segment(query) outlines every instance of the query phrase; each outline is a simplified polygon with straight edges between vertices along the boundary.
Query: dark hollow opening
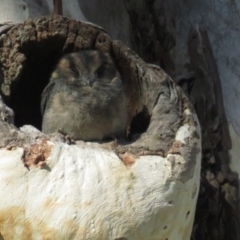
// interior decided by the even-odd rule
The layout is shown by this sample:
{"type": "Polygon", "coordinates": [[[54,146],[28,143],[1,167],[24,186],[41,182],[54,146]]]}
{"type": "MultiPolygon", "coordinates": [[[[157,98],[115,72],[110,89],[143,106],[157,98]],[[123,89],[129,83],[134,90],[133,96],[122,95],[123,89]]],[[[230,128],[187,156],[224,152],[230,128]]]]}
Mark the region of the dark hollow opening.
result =
{"type": "Polygon", "coordinates": [[[139,112],[133,119],[130,126],[130,137],[131,135],[140,134],[146,132],[148,128],[150,121],[151,117],[147,110],[145,109],[142,110],[144,111],[139,112]]]}
{"type": "Polygon", "coordinates": [[[37,55],[35,50],[35,54],[31,54],[27,55],[27,59],[25,63],[21,74],[17,83],[12,84],[11,89],[11,94],[10,98],[6,100],[7,105],[12,108],[15,114],[15,126],[20,127],[24,125],[32,125],[41,130],[42,118],[40,109],[41,95],[50,78],[52,72],[57,62],[60,57],[59,52],[49,52],[37,53],[37,55]]]}
{"type": "MultiPolygon", "coordinates": [[[[42,117],[40,109],[41,95],[50,78],[53,71],[58,61],[66,52],[59,52],[59,50],[51,51],[36,51],[36,49],[32,49],[32,51],[28,51],[24,65],[21,73],[17,82],[13,82],[11,86],[11,94],[9,98],[4,97],[6,104],[14,111],[15,115],[15,126],[20,127],[24,125],[31,125],[41,130],[42,121],[42,117]]],[[[149,125],[151,117],[145,108],[143,111],[137,114],[133,119],[131,123],[128,137],[131,139],[131,136],[140,134],[146,131],[149,125]]]]}

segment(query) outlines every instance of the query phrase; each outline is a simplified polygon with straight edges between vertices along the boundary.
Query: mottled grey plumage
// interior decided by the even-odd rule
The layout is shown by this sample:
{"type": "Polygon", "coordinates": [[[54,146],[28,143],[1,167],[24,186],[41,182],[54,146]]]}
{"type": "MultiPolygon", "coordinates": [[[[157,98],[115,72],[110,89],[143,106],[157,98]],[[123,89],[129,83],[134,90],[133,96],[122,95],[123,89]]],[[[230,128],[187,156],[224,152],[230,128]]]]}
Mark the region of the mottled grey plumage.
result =
{"type": "Polygon", "coordinates": [[[115,66],[109,54],[94,50],[85,51],[87,50],[66,55],[61,59],[52,75],[49,83],[43,91],[41,103],[41,109],[43,116],[42,131],[47,134],[55,132],[59,130],[68,135],[73,139],[90,140],[101,140],[105,138],[121,136],[125,134],[127,125],[127,113],[126,100],[124,92],[123,85],[120,75],[115,66]]]}

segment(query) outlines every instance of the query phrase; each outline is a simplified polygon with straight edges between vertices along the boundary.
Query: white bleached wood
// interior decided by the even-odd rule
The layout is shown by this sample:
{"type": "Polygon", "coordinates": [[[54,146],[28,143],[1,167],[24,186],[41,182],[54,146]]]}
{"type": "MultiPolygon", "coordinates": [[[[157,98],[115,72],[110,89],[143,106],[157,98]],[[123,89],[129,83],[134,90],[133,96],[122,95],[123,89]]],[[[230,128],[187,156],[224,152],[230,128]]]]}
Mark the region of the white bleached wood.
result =
{"type": "Polygon", "coordinates": [[[0,0],[0,23],[4,23],[8,22],[15,23],[20,23],[28,19],[29,15],[29,10],[27,5],[25,1],[21,0],[0,0]]]}
{"type": "Polygon", "coordinates": [[[199,186],[201,150],[201,140],[192,138],[194,132],[200,133],[199,127],[190,126],[186,124],[179,129],[176,135],[176,140],[186,144],[185,139],[190,136],[192,140],[196,141],[199,152],[190,159],[192,167],[192,176],[182,181],[180,176],[189,162],[186,162],[187,157],[175,154],[175,167],[170,160],[174,155],[169,153],[165,159],[159,156],[140,156],[132,166],[126,166],[114,153],[95,144],[89,143],[71,146],[61,143],[47,143],[53,146],[51,154],[47,160],[47,168],[32,167],[28,170],[21,161],[24,149],[20,148],[10,150],[0,149],[0,189],[1,195],[0,208],[0,233],[4,239],[53,239],[64,240],[68,239],[101,240],[111,240],[123,237],[130,240],[167,240],[186,240],[190,238],[199,186]]]}

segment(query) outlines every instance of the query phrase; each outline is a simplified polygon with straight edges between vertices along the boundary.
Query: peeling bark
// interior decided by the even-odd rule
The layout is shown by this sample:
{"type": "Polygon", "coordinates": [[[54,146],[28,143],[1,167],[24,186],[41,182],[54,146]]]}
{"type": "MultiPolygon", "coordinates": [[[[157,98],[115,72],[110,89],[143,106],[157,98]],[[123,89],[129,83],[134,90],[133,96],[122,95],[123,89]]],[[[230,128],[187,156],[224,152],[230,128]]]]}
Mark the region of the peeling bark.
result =
{"type": "Polygon", "coordinates": [[[128,0],[127,5],[131,21],[133,45],[142,58],[146,61],[160,65],[169,75],[174,76],[174,80],[180,85],[192,102],[199,118],[202,129],[202,137],[203,151],[201,183],[201,187],[194,227],[193,228],[192,239],[199,240],[240,239],[239,227],[240,223],[240,216],[238,192],[239,190],[238,179],[239,177],[237,173],[232,171],[230,167],[230,161],[228,151],[232,145],[223,105],[221,85],[218,71],[206,30],[195,27],[190,31],[189,40],[185,45],[189,49],[190,64],[186,65],[186,73],[178,75],[181,69],[175,69],[171,53],[171,49],[174,45],[175,40],[171,34],[171,30],[175,27],[174,19],[169,15],[165,18],[167,10],[167,4],[159,1],[141,1],[139,2],[128,0]]]}
{"type": "Polygon", "coordinates": [[[239,230],[238,226],[239,222],[238,201],[238,174],[232,171],[229,165],[230,161],[228,151],[232,145],[222,101],[221,88],[218,71],[213,56],[211,47],[206,30],[200,28],[196,26],[190,31],[188,45],[191,64],[195,72],[195,77],[187,87],[189,96],[198,114],[202,130],[203,141],[202,182],[198,203],[195,222],[196,226],[193,233],[194,239],[239,239],[239,230]],[[202,213],[204,209],[206,211],[204,217],[202,213]],[[206,196],[209,196],[209,201],[206,200],[206,196]],[[210,221],[205,221],[206,218],[210,221]],[[209,230],[209,223],[211,227],[209,230]]]}
{"type": "Polygon", "coordinates": [[[131,23],[132,33],[132,45],[134,50],[147,62],[159,65],[160,66],[171,75],[171,73],[174,69],[174,66],[169,54],[169,51],[173,48],[175,44],[175,40],[165,27],[166,25],[165,19],[164,12],[156,13],[154,10],[154,6],[152,1],[143,0],[140,5],[139,2],[134,0],[125,0],[131,23]]]}

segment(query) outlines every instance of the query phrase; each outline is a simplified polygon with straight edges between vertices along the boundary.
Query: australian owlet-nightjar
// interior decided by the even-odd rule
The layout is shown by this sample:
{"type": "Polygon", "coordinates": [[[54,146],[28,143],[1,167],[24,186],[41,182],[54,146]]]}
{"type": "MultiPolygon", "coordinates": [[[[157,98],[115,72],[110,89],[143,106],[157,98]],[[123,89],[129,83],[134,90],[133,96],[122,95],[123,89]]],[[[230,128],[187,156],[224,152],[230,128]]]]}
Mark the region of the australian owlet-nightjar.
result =
{"type": "Polygon", "coordinates": [[[62,57],[56,67],[47,86],[45,88],[42,94],[41,105],[41,109],[43,116],[42,131],[48,134],[60,131],[74,139],[78,139],[86,141],[97,140],[101,140],[106,138],[119,137],[125,134],[127,126],[127,112],[126,97],[124,91],[123,83],[120,75],[110,55],[101,51],[93,50],[84,50],[69,54],[62,57]]]}

